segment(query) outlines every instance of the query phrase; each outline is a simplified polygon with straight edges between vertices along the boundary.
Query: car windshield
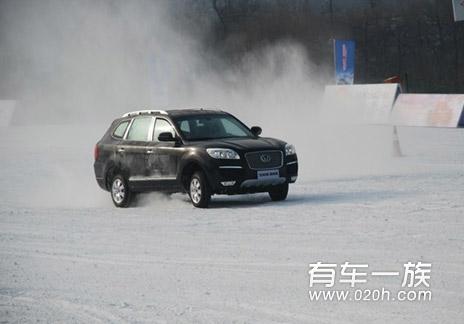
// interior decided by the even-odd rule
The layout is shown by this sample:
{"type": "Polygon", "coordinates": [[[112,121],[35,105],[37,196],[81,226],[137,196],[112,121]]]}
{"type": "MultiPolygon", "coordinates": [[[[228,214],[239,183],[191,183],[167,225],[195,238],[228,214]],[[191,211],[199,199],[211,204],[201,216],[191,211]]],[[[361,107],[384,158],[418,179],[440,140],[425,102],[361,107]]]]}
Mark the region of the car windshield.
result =
{"type": "Polygon", "coordinates": [[[193,141],[241,137],[246,138],[255,137],[248,128],[235,118],[229,115],[211,114],[212,115],[203,114],[199,115],[182,116],[175,118],[175,122],[183,137],[187,140],[193,141]]]}

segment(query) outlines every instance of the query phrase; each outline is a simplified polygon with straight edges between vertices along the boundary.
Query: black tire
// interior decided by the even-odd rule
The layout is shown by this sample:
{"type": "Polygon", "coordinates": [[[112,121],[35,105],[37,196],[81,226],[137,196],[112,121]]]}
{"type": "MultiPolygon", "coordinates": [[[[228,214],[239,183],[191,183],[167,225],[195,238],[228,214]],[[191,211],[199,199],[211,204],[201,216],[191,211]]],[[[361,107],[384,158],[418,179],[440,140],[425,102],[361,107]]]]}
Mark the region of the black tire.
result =
{"type": "Polygon", "coordinates": [[[289,186],[289,185],[290,184],[286,183],[275,187],[275,188],[269,191],[269,195],[272,201],[282,201],[286,199],[288,194],[289,186]]]}
{"type": "Polygon", "coordinates": [[[211,190],[208,182],[205,175],[202,171],[196,171],[192,176],[189,182],[188,188],[188,192],[191,201],[194,206],[200,208],[207,208],[209,204],[211,197],[211,190]]]}
{"type": "Polygon", "coordinates": [[[130,190],[127,181],[122,175],[118,174],[112,178],[110,186],[110,191],[111,197],[113,202],[116,207],[120,207],[122,208],[129,207],[132,201],[133,194],[130,190]]]}

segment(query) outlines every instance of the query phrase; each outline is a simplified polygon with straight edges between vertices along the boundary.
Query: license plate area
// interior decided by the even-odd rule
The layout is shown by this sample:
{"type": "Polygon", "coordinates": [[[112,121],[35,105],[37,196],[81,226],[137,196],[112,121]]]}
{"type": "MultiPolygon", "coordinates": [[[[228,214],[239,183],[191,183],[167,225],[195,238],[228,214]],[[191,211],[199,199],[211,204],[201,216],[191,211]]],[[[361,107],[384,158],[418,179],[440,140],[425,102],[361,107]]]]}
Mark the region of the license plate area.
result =
{"type": "Polygon", "coordinates": [[[275,179],[279,178],[280,174],[278,169],[276,170],[265,170],[257,171],[257,179],[260,180],[266,180],[275,179]]]}

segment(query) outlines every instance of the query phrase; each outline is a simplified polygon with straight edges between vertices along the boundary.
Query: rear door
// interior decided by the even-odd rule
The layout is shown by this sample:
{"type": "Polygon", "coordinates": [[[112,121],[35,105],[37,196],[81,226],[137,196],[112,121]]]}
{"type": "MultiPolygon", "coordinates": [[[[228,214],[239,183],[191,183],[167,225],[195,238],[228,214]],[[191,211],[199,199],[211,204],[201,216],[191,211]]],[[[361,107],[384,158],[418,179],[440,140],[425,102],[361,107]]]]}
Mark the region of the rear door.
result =
{"type": "Polygon", "coordinates": [[[116,149],[123,162],[124,167],[129,171],[129,185],[134,190],[139,190],[144,189],[147,185],[146,158],[150,148],[149,144],[154,124],[154,117],[150,116],[138,116],[133,119],[130,125],[124,140],[120,142],[116,149]]]}

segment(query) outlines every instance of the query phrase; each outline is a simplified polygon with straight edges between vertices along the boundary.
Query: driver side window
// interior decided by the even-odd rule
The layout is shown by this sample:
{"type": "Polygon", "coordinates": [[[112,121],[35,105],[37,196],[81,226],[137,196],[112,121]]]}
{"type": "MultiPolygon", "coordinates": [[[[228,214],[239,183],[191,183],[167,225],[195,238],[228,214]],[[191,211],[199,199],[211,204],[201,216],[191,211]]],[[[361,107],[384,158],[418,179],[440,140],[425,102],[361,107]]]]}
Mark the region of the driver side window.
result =
{"type": "Polygon", "coordinates": [[[175,132],[172,126],[167,120],[159,118],[157,118],[155,124],[153,136],[153,141],[158,142],[158,138],[160,134],[166,132],[170,132],[175,138],[175,132]]]}

